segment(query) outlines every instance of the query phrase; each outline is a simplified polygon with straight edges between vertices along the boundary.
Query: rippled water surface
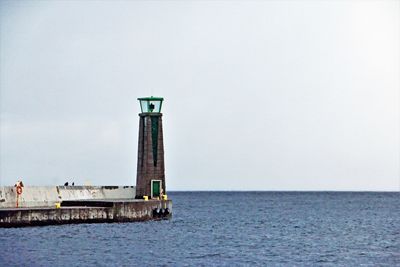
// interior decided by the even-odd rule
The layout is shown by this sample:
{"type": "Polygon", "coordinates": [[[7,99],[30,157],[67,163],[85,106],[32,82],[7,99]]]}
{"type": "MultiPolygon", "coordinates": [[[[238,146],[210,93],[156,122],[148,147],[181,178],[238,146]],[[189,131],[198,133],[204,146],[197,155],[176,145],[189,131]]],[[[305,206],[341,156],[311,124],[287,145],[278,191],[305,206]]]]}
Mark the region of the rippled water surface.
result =
{"type": "Polygon", "coordinates": [[[165,221],[138,223],[90,224],[0,229],[0,266],[133,266],[138,265],[195,266],[262,265],[301,266],[332,265],[351,266],[358,265],[377,266],[400,266],[400,193],[274,192],[176,192],[168,194],[173,200],[173,219],[165,221]]]}

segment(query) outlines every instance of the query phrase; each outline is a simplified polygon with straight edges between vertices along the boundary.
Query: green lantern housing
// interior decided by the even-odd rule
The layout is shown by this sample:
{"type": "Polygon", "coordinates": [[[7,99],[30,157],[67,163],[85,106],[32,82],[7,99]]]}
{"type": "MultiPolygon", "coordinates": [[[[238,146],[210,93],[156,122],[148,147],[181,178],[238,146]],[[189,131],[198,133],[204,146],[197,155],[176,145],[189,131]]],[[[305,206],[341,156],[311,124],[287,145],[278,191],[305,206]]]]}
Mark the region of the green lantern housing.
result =
{"type": "Polygon", "coordinates": [[[141,112],[144,113],[161,113],[161,111],[162,103],[164,99],[160,97],[156,97],[150,96],[152,97],[148,97],[138,98],[139,102],[140,100],[141,112]]]}

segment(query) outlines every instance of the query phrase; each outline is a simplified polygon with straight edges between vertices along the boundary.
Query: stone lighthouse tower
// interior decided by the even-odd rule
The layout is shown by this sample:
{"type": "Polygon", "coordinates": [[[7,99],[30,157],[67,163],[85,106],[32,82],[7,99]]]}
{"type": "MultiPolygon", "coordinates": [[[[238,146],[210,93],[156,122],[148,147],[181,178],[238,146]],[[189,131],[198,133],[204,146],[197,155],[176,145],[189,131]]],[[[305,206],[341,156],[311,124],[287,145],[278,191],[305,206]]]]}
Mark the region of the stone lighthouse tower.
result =
{"type": "Polygon", "coordinates": [[[143,198],[143,196],[147,196],[151,198],[161,197],[161,194],[166,194],[165,176],[164,153],[163,139],[162,116],[161,110],[163,99],[162,97],[148,97],[138,98],[141,108],[139,127],[138,151],[137,168],[136,193],[136,198],[143,198]]]}

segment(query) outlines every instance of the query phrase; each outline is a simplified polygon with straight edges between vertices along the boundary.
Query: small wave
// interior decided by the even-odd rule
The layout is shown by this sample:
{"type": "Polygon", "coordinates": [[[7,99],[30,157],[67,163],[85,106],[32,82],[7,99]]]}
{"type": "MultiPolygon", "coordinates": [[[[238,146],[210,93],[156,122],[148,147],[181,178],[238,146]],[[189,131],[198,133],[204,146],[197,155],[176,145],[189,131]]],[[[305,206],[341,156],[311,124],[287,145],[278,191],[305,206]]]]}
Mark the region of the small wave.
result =
{"type": "Polygon", "coordinates": [[[211,253],[209,254],[199,255],[188,257],[194,259],[207,258],[221,256],[221,254],[219,253],[211,253]]]}

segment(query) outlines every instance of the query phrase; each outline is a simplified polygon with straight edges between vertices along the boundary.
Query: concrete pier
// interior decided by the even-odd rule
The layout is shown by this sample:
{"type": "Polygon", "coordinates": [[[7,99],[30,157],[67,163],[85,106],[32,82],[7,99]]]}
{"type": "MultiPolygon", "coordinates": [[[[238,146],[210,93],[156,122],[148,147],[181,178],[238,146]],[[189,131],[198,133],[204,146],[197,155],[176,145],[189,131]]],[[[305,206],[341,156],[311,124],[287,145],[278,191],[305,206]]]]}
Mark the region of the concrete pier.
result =
{"type": "Polygon", "coordinates": [[[4,208],[0,209],[0,228],[47,225],[86,223],[100,223],[123,222],[130,222],[152,220],[169,219],[172,215],[172,200],[134,200],[128,199],[126,200],[97,200],[75,201],[63,201],[61,208],[48,207],[12,208],[4,208]]]}

